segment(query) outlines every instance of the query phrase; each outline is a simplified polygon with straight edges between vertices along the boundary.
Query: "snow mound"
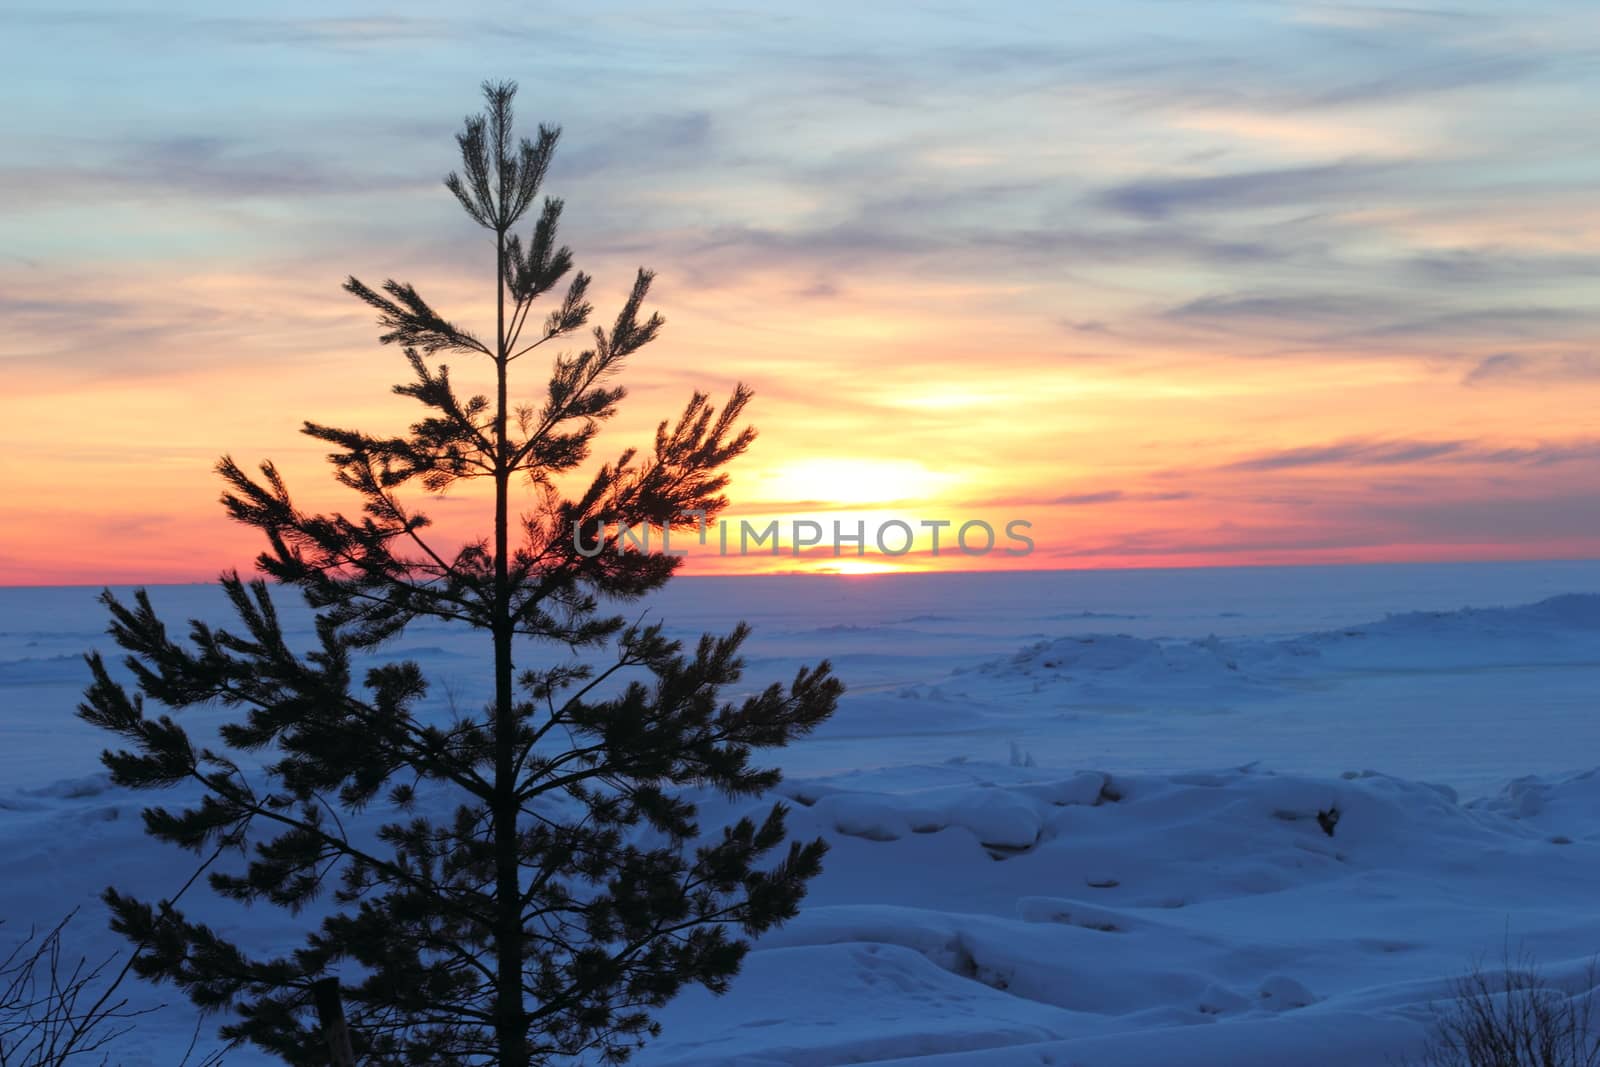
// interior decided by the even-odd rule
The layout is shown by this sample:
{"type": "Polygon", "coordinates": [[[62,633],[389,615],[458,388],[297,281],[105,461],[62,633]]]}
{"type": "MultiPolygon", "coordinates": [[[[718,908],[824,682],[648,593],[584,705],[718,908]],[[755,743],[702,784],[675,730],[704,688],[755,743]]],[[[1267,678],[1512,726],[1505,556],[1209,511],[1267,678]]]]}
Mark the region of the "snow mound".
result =
{"type": "Polygon", "coordinates": [[[1600,632],[1600,594],[1563,594],[1523,606],[1480,608],[1466,607],[1455,611],[1395,613],[1369,629],[1382,632],[1433,631],[1524,632],[1574,629],[1600,632]]]}
{"type": "Polygon", "coordinates": [[[1600,662],[1600,594],[1565,594],[1522,606],[1397,613],[1373,623],[1308,634],[1290,643],[1318,652],[1333,665],[1406,669],[1451,669],[1466,666],[1505,665],[1509,666],[1600,662]]]}
{"type": "Polygon", "coordinates": [[[1112,633],[1075,634],[1036,642],[1010,656],[982,663],[971,673],[989,683],[1030,685],[1034,691],[1066,689],[1079,702],[1197,701],[1202,703],[1284,694],[1304,683],[1362,670],[1444,671],[1466,667],[1577,664],[1600,664],[1600,594],[1566,594],[1523,606],[1392,614],[1373,623],[1276,638],[1163,639],[1112,633]]]}
{"type": "Polygon", "coordinates": [[[980,665],[974,672],[986,681],[1031,683],[1035,689],[1072,689],[1079,700],[1137,702],[1147,698],[1205,703],[1276,693],[1282,679],[1304,672],[1300,661],[1317,658],[1318,651],[1298,644],[1223,640],[1213,637],[1200,640],[1174,641],[1095,632],[1037,642],[1008,657],[980,665]]]}
{"type": "Polygon", "coordinates": [[[640,1059],[650,1065],[891,1063],[916,1056],[947,1063],[1261,1064],[1382,1062],[1417,1046],[1428,1008],[1480,948],[1513,939],[1553,965],[1600,943],[1590,903],[1600,844],[1582,836],[1600,808],[1600,772],[1515,782],[1493,797],[1463,805],[1449,788],[1366,771],[1328,778],[1272,773],[1255,766],[1174,774],[1106,775],[969,762],[868,772],[789,786],[810,801],[790,814],[794,833],[826,838],[830,856],[799,917],[759,942],[743,975],[725,998],[689,997],[667,1008],[663,1038],[640,1059]],[[905,1002],[925,991],[920,1024],[905,1002]]]}

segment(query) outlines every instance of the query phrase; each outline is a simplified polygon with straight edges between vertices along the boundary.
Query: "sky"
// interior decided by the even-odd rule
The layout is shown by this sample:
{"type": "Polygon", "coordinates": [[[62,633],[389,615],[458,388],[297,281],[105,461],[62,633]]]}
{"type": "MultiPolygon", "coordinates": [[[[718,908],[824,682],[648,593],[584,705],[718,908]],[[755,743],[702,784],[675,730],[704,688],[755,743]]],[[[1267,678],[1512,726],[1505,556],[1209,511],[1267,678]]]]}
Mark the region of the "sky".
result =
{"type": "MultiPolygon", "coordinates": [[[[388,390],[406,369],[340,281],[406,279],[457,320],[485,322],[494,250],[440,185],[484,78],[519,81],[518,117],[564,128],[546,191],[567,201],[563,235],[595,282],[598,318],[614,314],[638,265],[653,268],[665,332],[633,361],[625,410],[601,438],[603,456],[642,442],[695,391],[751,384],[760,439],[734,469],[731,521],[906,522],[920,533],[907,555],[822,553],[690,554],[690,572],[1176,566],[1600,556],[1600,278],[1600,7],[1569,2],[1360,4],[1301,2],[642,4],[101,3],[11,0],[0,8],[0,584],[202,581],[255,555],[257,536],[222,516],[215,459],[276,460],[305,507],[350,509],[301,420],[398,432],[413,412],[388,390]],[[1034,544],[1029,554],[929,553],[929,522],[1004,524],[1021,520],[1034,544]]],[[[444,531],[482,532],[483,498],[456,492],[424,503],[444,531]]]]}

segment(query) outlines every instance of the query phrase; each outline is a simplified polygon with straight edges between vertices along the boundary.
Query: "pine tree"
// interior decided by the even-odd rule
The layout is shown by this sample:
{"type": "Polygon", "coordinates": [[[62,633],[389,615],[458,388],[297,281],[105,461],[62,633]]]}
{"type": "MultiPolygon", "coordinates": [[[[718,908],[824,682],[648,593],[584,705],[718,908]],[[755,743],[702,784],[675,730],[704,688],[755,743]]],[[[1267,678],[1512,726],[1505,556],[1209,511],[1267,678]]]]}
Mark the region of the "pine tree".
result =
{"type": "Polygon", "coordinates": [[[208,876],[212,891],[233,901],[318,910],[297,950],[261,958],[171,906],[107,889],[115,929],[141,946],[139,974],[179,985],[199,1007],[232,1012],[222,1036],[250,1041],[295,1065],[326,1063],[308,992],[317,979],[338,977],[360,1063],[528,1065],[583,1052],[617,1063],[655,1029],[650,1013],[690,982],[723,991],[755,936],[792,917],[825,852],[822,841],[788,841],[782,805],[712,833],[699,827],[694,788],[752,798],[778,783],[778,772],[752,764],[753,750],[785,745],[829,716],[842,689],[824,663],[735,703],[718,692],[741,677],[744,625],[686,652],[656,624],[628,623],[616,607],[663,586],[681,561],[676,555],[620,550],[618,525],[690,528],[724,508],[725,468],[754,437],[737,425],[751,393],[740,385],[720,411],[697,393],[676,421],[661,422],[649,454],[629,450],[582,479],[594,436],[625,396],[614,376],[663,326],[660,315],[642,316],[652,275],[642,269],[611,329],[595,327],[583,352],[557,355],[542,396],[514,403],[509,373],[517,359],[585,329],[590,281],[556,239],[562,201],[544,198],[526,243],[512,229],[533,210],[560,132],[541,125],[536,138],[512,139],[513,83],[484,85],[487,107],[457,135],[463,168],[444,183],[470,218],[494,237],[497,315],[490,341],[444,318],[410,284],[346,282],[346,289],[377,311],[383,342],[402,347],[413,377],[394,389],[427,409],[405,435],[379,436],[307,422],[303,432],[329,445],[337,479],[362,499],[361,515],[303,513],[271,462],[255,477],[226,456],[219,463],[229,515],[267,535],[258,569],[300,593],[315,611],[316,648],[291,649],[265,579],[221,578],[239,625],[225,630],[191,619],[186,641],[172,638],[143,590],[129,604],[104,593],[133,692],[94,654],[81,717],[121,736],[103,758],[117,783],[144,790],[189,783],[201,798],[191,806],[145,810],[146,832],[177,847],[238,857],[208,876]],[[451,620],[482,634],[493,664],[493,700],[478,714],[424,712],[428,682],[414,661],[359,668],[360,659],[419,619],[451,620]],[[475,477],[494,483],[493,535],[450,552],[433,543],[427,518],[398,495],[405,486],[436,492],[475,477]],[[217,703],[236,710],[214,748],[198,745],[171,711],[217,703]],[[442,356],[487,360],[494,372],[494,395],[463,397],[442,356]],[[535,641],[557,650],[553,666],[527,667],[535,641]],[[537,503],[516,515],[513,492],[525,479],[537,503]]]}

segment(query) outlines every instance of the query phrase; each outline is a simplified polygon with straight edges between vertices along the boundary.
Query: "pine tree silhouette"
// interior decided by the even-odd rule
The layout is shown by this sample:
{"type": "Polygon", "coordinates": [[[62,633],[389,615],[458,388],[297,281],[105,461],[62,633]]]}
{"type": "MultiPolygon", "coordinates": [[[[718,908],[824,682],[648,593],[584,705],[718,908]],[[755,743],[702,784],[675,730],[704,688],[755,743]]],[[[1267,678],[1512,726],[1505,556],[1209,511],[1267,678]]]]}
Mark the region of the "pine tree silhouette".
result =
{"type": "Polygon", "coordinates": [[[660,315],[641,316],[652,275],[642,269],[611,329],[594,328],[587,350],[556,356],[544,395],[514,404],[508,375],[515,360],[587,326],[589,277],[575,272],[541,321],[532,309],[571,274],[572,254],[555,240],[562,201],[545,198],[526,244],[511,229],[533,209],[559,134],[541,125],[536,139],[512,139],[513,83],[484,84],[487,108],[458,134],[463,169],[445,182],[470,217],[494,236],[497,322],[488,342],[444,318],[408,283],[345,286],[378,312],[383,342],[402,346],[414,378],[394,389],[427,409],[404,436],[378,436],[306,422],[303,432],[330,445],[337,479],[362,497],[362,515],[302,513],[271,462],[254,478],[228,457],[219,462],[229,514],[267,535],[260,571],[299,590],[316,612],[316,650],[291,650],[264,579],[221,578],[241,628],[229,631],[191,620],[187,641],[174,640],[142,590],[128,604],[103,593],[134,689],[131,695],[96,654],[80,715],[128,746],[103,756],[117,783],[145,790],[195,782],[202,797],[193,807],[146,809],[147,833],[188,850],[237,848],[237,869],[209,876],[213,892],[236,901],[323,911],[294,952],[262,958],[169,906],[106,890],[115,929],[142,946],[138,973],[177,984],[202,1008],[232,1010],[222,1036],[248,1040],[296,1065],[326,1063],[309,992],[318,978],[338,977],[360,1063],[527,1065],[583,1052],[617,1063],[655,1029],[650,1015],[689,982],[723,991],[755,936],[792,917],[825,852],[823,841],[787,841],[783,806],[705,835],[684,786],[754,797],[780,780],[751,756],[805,734],[831,713],[842,689],[825,662],[739,702],[722,701],[718,690],[741,677],[744,625],[685,652],[656,625],[629,624],[614,607],[663,586],[681,560],[672,555],[619,550],[617,524],[686,528],[724,508],[725,468],[754,438],[737,424],[750,394],[740,385],[719,412],[698,393],[675,422],[661,422],[650,454],[627,451],[600,467],[575,499],[557,492],[556,478],[584,466],[596,434],[625,396],[613,377],[662,327],[660,315]],[[482,633],[493,663],[494,699],[482,712],[442,721],[419,710],[429,685],[414,661],[359,668],[353,660],[420,619],[450,620],[482,633]],[[398,499],[402,486],[437,491],[470,477],[494,482],[493,535],[449,553],[430,542],[426,517],[398,499]],[[220,729],[220,750],[199,746],[172,714],[147,712],[146,701],[174,710],[218,702],[241,712],[220,729]],[[494,396],[459,396],[442,354],[490,360],[494,396]],[[569,649],[546,668],[516,667],[534,640],[569,649]],[[539,504],[519,518],[511,508],[518,478],[531,483],[539,504]],[[614,646],[601,666],[589,666],[597,646],[614,646]]]}

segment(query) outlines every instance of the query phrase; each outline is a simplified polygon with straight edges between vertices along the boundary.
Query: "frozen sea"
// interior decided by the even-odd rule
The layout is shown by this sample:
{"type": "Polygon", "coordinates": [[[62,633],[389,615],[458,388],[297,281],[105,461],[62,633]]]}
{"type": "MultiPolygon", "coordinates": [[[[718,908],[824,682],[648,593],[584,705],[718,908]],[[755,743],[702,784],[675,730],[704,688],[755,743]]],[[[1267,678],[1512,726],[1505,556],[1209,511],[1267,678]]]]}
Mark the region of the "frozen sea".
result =
{"type": "MultiPolygon", "coordinates": [[[[779,756],[795,832],[827,836],[833,850],[800,918],[760,944],[725,999],[688,993],[663,1014],[664,1034],[639,1060],[648,1064],[814,1065],[903,1061],[986,1064],[1380,1064],[1415,1050],[1454,974],[1509,945],[1538,957],[1566,995],[1587,996],[1585,965],[1600,949],[1600,775],[1600,562],[1519,563],[825,577],[683,578],[635,609],[684,639],[750,621],[746,680],[754,689],[825,657],[851,688],[832,723],[779,756]],[[1330,838],[1314,818],[1332,805],[1344,815],[1330,838]]],[[[115,948],[94,898],[107,881],[159,895],[181,861],[139,834],[139,800],[98,778],[99,735],[73,718],[90,647],[112,652],[93,588],[0,588],[0,939],[83,904],[76,932],[90,952],[115,948]]],[[[455,627],[417,624],[380,654],[423,663],[440,713],[487,697],[479,641],[455,627]]],[[[143,1022],[112,1062],[172,1064],[194,1021],[180,1002],[143,1022]]],[[[227,621],[215,586],[152,587],[170,625],[188,617],[227,621]]],[[[267,939],[293,919],[218,909],[216,923],[267,939]]],[[[711,813],[731,818],[757,806],[709,800],[711,813]]],[[[307,614],[286,610],[299,640],[310,634],[307,614]]],[[[226,711],[185,712],[203,728],[226,711]]]]}

